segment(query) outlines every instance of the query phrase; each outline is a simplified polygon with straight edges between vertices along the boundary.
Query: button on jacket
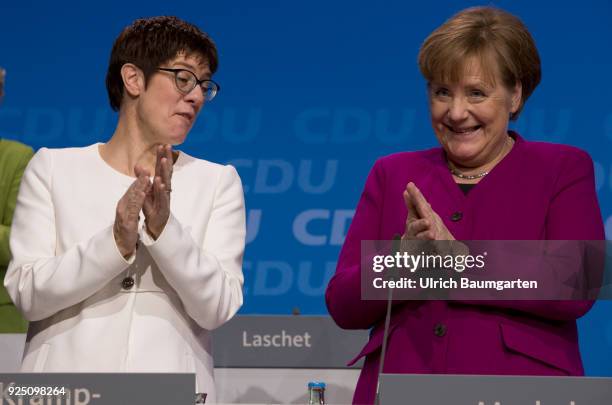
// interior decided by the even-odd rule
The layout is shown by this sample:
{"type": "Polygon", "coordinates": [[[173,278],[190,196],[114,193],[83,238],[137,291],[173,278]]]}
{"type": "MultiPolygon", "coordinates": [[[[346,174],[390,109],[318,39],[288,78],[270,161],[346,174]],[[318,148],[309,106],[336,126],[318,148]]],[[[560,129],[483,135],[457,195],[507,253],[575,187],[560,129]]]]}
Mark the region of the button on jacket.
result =
{"type": "Polygon", "coordinates": [[[43,148],[35,155],[25,172],[16,207],[11,238],[13,256],[5,280],[6,287],[16,305],[30,322],[21,371],[36,372],[195,372],[197,379],[196,392],[207,392],[211,401],[215,399],[210,331],[230,319],[242,305],[242,262],[245,234],[244,198],[240,180],[234,167],[215,164],[180,153],[173,170],[170,218],[158,239],[153,241],[141,225],[139,246],[134,257],[126,261],[116,247],[112,230],[117,203],[134,179],[112,169],[99,156],[97,144],[89,147],[51,150],[43,148]]]}
{"type": "MultiPolygon", "coordinates": [[[[604,229],[595,189],[593,163],[586,153],[574,147],[523,140],[517,133],[511,133],[516,141],[510,153],[465,196],[450,175],[442,148],[416,152],[397,153],[378,160],[370,172],[339,258],[337,269],[327,288],[326,299],[329,312],[339,326],[349,329],[372,328],[369,341],[355,360],[367,356],[353,399],[357,403],[373,403],[382,340],[386,302],[360,300],[360,241],[365,240],[391,240],[397,234],[403,235],[407,211],[401,194],[409,181],[414,182],[457,240],[604,240],[604,229]]],[[[488,301],[484,302],[428,301],[398,301],[394,305],[384,371],[391,373],[425,373],[523,375],[583,375],[583,369],[578,344],[576,320],[591,308],[591,301],[488,301]]]]}

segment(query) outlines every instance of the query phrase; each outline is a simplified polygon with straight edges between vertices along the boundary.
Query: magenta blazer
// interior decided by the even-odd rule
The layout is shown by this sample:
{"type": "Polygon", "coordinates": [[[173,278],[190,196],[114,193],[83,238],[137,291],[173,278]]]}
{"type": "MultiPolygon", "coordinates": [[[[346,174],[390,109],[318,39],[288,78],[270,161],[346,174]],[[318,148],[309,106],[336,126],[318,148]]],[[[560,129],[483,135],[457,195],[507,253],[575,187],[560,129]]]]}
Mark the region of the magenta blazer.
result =
{"type": "MultiPolygon", "coordinates": [[[[510,153],[465,196],[450,175],[442,148],[395,154],[379,159],[370,172],[339,258],[336,272],[327,287],[326,301],[329,312],[339,326],[348,329],[372,329],[369,341],[353,361],[366,357],[354,396],[354,403],[372,403],[374,399],[386,305],[385,301],[363,301],[360,297],[360,240],[391,240],[394,235],[403,233],[407,211],[401,194],[409,181],[415,183],[455,237],[460,240],[605,240],[603,223],[595,191],[593,163],[588,154],[574,147],[538,142],[529,142],[512,132],[516,142],[510,153]]],[[[394,304],[384,371],[388,373],[425,373],[515,375],[584,375],[579,351],[576,319],[584,315],[593,304],[589,301],[499,301],[495,302],[399,301],[394,304]]]]}

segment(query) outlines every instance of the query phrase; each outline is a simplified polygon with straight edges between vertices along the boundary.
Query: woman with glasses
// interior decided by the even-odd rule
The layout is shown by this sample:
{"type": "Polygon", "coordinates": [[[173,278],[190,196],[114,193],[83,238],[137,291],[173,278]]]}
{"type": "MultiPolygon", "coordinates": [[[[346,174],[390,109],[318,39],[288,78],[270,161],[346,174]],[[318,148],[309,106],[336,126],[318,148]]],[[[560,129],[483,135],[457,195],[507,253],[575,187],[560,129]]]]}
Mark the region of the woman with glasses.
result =
{"type": "Polygon", "coordinates": [[[235,169],[195,158],[172,149],[183,142],[204,105],[215,97],[220,88],[211,78],[217,68],[217,51],[211,39],[196,27],[172,16],[138,20],[123,30],[113,46],[106,81],[111,107],[119,113],[117,127],[108,142],[77,148],[39,150],[27,168],[17,202],[11,238],[13,257],[4,282],[11,297],[30,323],[21,371],[35,372],[195,372],[197,377],[197,391],[208,394],[208,400],[215,401],[210,331],[228,321],[242,305],[242,262],[245,234],[244,200],[241,182],[235,169]]]}

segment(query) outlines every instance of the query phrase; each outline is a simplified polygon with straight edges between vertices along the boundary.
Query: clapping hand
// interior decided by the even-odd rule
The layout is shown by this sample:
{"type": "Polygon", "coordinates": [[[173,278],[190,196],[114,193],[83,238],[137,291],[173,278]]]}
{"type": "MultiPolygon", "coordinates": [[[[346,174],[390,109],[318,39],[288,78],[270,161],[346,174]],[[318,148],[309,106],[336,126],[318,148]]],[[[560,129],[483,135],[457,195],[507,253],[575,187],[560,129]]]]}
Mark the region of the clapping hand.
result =
{"type": "Polygon", "coordinates": [[[115,219],[113,227],[113,234],[118,248],[123,257],[128,258],[133,254],[136,248],[139,237],[138,233],[139,215],[145,201],[147,193],[151,187],[148,172],[137,166],[135,170],[137,178],[131,185],[119,201],[117,205],[115,219]]]}
{"type": "MultiPolygon", "coordinates": [[[[156,240],[162,232],[168,220],[170,212],[170,206],[171,182],[173,167],[173,154],[171,145],[157,145],[157,151],[155,173],[152,185],[147,191],[142,208],[144,214],[147,233],[156,240]]],[[[136,172],[137,176],[140,175],[136,172]]]]}
{"type": "Polygon", "coordinates": [[[404,200],[408,213],[406,220],[405,230],[401,240],[456,240],[446,226],[440,217],[434,210],[414,183],[410,182],[403,193],[404,200]]]}
{"type": "Polygon", "coordinates": [[[170,198],[173,161],[172,149],[170,145],[157,145],[155,175],[151,184],[150,173],[139,165],[135,165],[134,172],[137,178],[118,202],[113,230],[113,234],[120,253],[126,258],[130,257],[136,249],[139,238],[138,229],[141,210],[144,214],[147,231],[152,238],[157,239],[163,230],[169,217],[170,209],[170,198]]]}

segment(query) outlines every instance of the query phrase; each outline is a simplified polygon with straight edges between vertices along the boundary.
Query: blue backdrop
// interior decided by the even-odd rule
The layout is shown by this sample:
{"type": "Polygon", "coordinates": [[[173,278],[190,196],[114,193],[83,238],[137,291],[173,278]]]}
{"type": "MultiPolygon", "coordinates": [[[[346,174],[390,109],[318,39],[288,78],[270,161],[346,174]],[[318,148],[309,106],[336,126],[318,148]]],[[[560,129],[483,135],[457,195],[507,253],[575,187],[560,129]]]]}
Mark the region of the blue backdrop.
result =
{"type": "MultiPolygon", "coordinates": [[[[166,14],[179,16],[200,26],[214,38],[220,50],[220,69],[215,78],[223,87],[219,97],[206,107],[182,149],[198,157],[236,164],[245,186],[248,218],[248,242],[245,260],[246,298],[242,313],[286,314],[298,309],[305,314],[326,314],[323,294],[367,174],[376,157],[399,151],[427,148],[437,144],[429,124],[424,81],[417,70],[416,57],[420,43],[436,27],[459,9],[479,4],[467,1],[406,2],[322,1],[193,2],[163,1],[48,2],[5,1],[0,6],[0,64],[7,69],[6,97],[0,111],[0,136],[21,140],[35,147],[81,146],[109,139],[117,119],[108,106],[104,81],[111,43],[125,25],[139,17],[166,14]]],[[[534,35],[543,63],[543,79],[514,128],[529,139],[568,143],[588,150],[595,162],[598,192],[608,239],[612,239],[612,108],[610,103],[612,62],[609,43],[612,39],[612,4],[604,0],[564,3],[500,1],[492,3],[520,16],[534,35]]],[[[612,303],[602,301],[580,321],[581,344],[588,375],[612,375],[612,303]]]]}

